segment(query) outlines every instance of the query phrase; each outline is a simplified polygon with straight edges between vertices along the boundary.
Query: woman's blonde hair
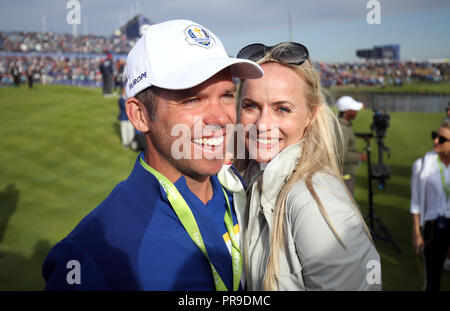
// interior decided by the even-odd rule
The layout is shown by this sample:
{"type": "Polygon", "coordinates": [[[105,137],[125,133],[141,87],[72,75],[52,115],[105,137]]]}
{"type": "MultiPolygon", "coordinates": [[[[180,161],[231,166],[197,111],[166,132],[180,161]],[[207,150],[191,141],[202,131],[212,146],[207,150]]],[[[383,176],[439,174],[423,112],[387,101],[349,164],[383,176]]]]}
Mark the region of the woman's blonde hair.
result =
{"type": "MultiPolygon", "coordinates": [[[[341,238],[332,223],[314,188],[312,179],[315,173],[320,172],[328,173],[336,177],[343,185],[347,189],[342,181],[340,168],[342,164],[338,157],[338,150],[344,146],[338,146],[338,141],[343,142],[341,129],[337,118],[326,102],[321,86],[319,74],[308,58],[302,65],[292,65],[283,63],[274,58],[271,50],[257,63],[261,65],[265,63],[274,62],[290,68],[302,78],[306,86],[305,93],[310,122],[304,133],[302,140],[302,149],[300,157],[294,171],[282,188],[277,198],[270,242],[270,248],[266,271],[263,283],[263,290],[276,290],[279,270],[279,253],[284,250],[286,240],[285,235],[285,227],[286,200],[289,192],[299,180],[304,180],[306,187],[316,202],[321,213],[332,232],[342,247],[346,248],[341,238]]],[[[352,196],[347,191],[354,207],[370,239],[370,234],[352,196]]],[[[243,171],[248,164],[248,160],[235,160],[234,164],[237,169],[243,171]]],[[[245,80],[240,83],[238,94],[239,107],[242,96],[241,91],[245,80]]],[[[245,254],[244,262],[248,273],[248,255],[245,254]]],[[[244,242],[246,234],[247,227],[245,224],[243,232],[244,242]]],[[[248,225],[248,211],[245,221],[248,225]]],[[[276,49],[284,47],[280,45],[276,49]]]]}

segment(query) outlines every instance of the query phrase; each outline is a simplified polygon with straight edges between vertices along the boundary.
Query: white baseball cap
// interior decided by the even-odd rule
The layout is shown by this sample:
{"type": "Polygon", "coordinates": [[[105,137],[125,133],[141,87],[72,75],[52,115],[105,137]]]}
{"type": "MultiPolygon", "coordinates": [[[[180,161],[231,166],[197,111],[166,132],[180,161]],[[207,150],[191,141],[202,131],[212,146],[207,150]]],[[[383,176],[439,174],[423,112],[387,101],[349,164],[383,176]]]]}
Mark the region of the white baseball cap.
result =
{"type": "Polygon", "coordinates": [[[190,88],[200,84],[213,76],[220,71],[231,66],[231,73],[233,77],[245,79],[260,78],[263,74],[262,68],[257,64],[249,60],[244,59],[230,58],[227,54],[219,38],[207,29],[199,24],[189,20],[172,20],[150,26],[128,54],[125,73],[127,78],[126,91],[126,98],[133,97],[141,91],[153,85],[164,89],[177,90],[190,88]]]}
{"type": "Polygon", "coordinates": [[[343,111],[352,110],[358,111],[363,108],[363,103],[357,101],[352,98],[353,97],[348,96],[344,96],[340,98],[339,98],[337,102],[337,107],[339,111],[343,111]]]}

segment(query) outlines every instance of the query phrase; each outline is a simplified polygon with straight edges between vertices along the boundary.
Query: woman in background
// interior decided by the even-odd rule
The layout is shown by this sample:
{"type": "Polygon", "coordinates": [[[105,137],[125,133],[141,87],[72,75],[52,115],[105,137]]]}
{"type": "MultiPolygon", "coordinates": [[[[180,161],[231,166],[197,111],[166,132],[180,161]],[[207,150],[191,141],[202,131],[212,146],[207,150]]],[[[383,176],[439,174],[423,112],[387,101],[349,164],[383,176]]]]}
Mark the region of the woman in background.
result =
{"type": "Polygon", "coordinates": [[[413,246],[417,255],[424,254],[425,262],[425,271],[426,277],[425,288],[429,291],[438,291],[440,288],[440,284],[443,267],[446,256],[447,250],[450,244],[450,199],[450,122],[444,121],[437,132],[432,132],[433,145],[433,150],[425,154],[425,156],[415,161],[412,169],[411,186],[411,210],[413,225],[413,246]]]}

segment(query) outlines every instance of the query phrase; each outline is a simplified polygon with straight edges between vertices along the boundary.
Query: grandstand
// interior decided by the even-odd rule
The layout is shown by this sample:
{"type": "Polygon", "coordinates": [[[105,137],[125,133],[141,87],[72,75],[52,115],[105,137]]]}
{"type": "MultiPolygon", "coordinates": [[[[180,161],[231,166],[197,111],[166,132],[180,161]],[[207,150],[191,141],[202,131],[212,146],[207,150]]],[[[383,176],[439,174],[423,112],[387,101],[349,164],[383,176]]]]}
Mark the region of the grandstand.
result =
{"type": "Polygon", "coordinates": [[[124,34],[125,34],[127,38],[136,40],[138,38],[142,35],[147,27],[153,24],[149,19],[145,17],[140,14],[138,14],[132,19],[124,25],[118,30],[117,35],[124,34]]]}
{"type": "Polygon", "coordinates": [[[363,85],[373,86],[374,85],[396,85],[398,86],[416,81],[425,82],[433,82],[438,83],[444,81],[449,81],[450,73],[450,67],[448,61],[434,64],[427,61],[423,62],[415,62],[411,61],[407,62],[393,61],[382,63],[367,62],[351,63],[336,63],[330,64],[322,63],[316,64],[320,72],[322,83],[325,87],[330,87],[350,85],[358,86],[363,85]]]}
{"type": "Polygon", "coordinates": [[[371,60],[371,59],[375,60],[386,61],[390,62],[394,61],[398,62],[400,59],[400,45],[384,45],[382,46],[376,46],[371,49],[357,50],[356,53],[357,56],[365,59],[366,60],[371,60]]]}
{"type": "MultiPolygon", "coordinates": [[[[24,83],[30,71],[34,80],[43,84],[63,84],[101,87],[102,79],[99,69],[99,65],[107,53],[111,53],[115,62],[114,71],[114,77],[122,76],[123,65],[127,54],[134,45],[139,36],[138,32],[143,30],[144,25],[150,21],[141,15],[137,15],[122,27],[113,35],[109,37],[92,35],[77,36],[75,37],[70,34],[61,34],[42,32],[0,32],[0,85],[11,85],[14,80],[12,72],[16,67],[20,74],[19,81],[24,83]]],[[[116,79],[118,83],[123,83],[122,79],[116,79]]]]}
{"type": "MultiPolygon", "coordinates": [[[[0,32],[0,85],[10,85],[14,82],[12,72],[14,68],[20,73],[19,81],[25,82],[30,72],[36,82],[44,84],[64,84],[100,87],[102,82],[99,65],[109,51],[112,55],[115,65],[115,76],[122,76],[123,64],[126,56],[146,27],[151,24],[150,20],[138,14],[109,37],[92,35],[87,35],[74,37],[70,34],[60,34],[44,32],[0,32]]],[[[331,87],[351,85],[401,85],[414,81],[427,81],[434,82],[449,81],[450,71],[448,60],[434,61],[414,61],[402,62],[398,60],[399,55],[396,51],[395,46],[384,46],[385,50],[389,48],[394,51],[393,57],[382,62],[372,61],[370,56],[374,53],[378,55],[383,47],[376,47],[372,50],[364,52],[358,51],[359,55],[366,56],[364,61],[349,63],[315,63],[316,68],[320,71],[322,83],[326,87],[331,87]]],[[[119,78],[117,83],[121,83],[119,78]]]]}

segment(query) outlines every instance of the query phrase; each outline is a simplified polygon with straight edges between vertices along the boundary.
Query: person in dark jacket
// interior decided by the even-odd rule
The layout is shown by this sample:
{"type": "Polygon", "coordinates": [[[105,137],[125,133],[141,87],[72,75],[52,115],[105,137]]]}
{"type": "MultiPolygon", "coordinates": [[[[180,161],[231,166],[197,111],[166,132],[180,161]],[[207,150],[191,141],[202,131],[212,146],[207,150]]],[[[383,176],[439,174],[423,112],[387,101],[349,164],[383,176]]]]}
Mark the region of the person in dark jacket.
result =
{"type": "Polygon", "coordinates": [[[100,64],[99,69],[102,75],[103,83],[103,95],[110,95],[112,94],[112,90],[113,74],[114,73],[113,66],[112,56],[109,52],[106,59],[100,64]]]}
{"type": "Polygon", "coordinates": [[[16,87],[20,86],[21,80],[21,73],[18,65],[16,64],[18,63],[14,63],[11,68],[11,75],[13,76],[13,80],[14,84],[16,87]]]}

